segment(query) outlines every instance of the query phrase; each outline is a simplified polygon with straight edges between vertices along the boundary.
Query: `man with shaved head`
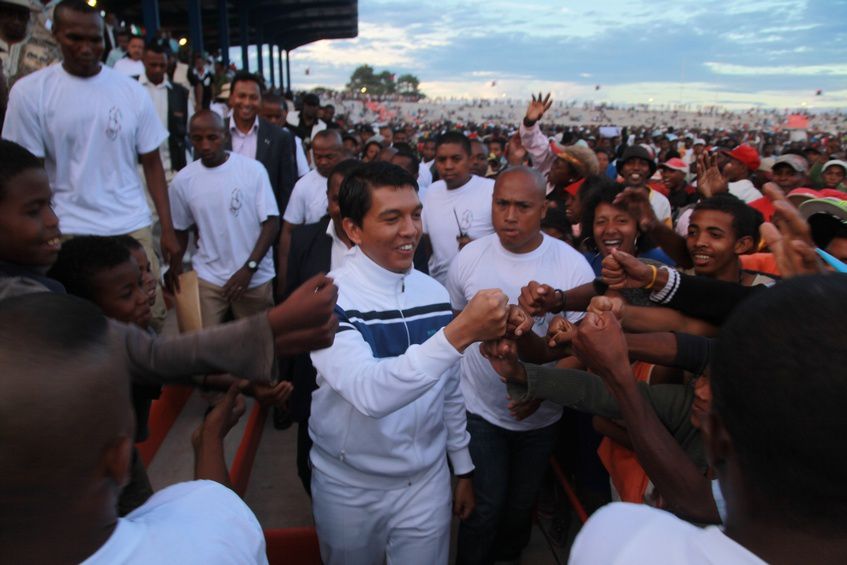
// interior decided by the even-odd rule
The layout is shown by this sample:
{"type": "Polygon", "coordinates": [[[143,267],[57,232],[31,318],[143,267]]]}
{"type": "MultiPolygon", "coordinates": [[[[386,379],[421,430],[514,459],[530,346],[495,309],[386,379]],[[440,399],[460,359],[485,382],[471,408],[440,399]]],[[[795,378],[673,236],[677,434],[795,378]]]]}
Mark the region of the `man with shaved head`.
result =
{"type": "Polygon", "coordinates": [[[181,244],[181,254],[186,249],[189,231],[196,228],[202,243],[191,261],[199,279],[201,311],[204,326],[218,325],[230,315],[236,319],[250,316],[273,305],[272,280],[274,276],[273,258],[270,249],[279,232],[279,212],[266,170],[258,161],[225,149],[227,131],[221,118],[211,110],[200,110],[189,122],[189,138],[199,159],[182,169],[174,179],[169,192],[175,227],[181,244]]]}
{"type": "MultiPolygon", "coordinates": [[[[87,563],[215,562],[266,563],[263,533],[253,514],[233,491],[209,479],[180,483],[163,490],[125,518],[117,518],[117,498],[129,475],[134,427],[126,365],[111,341],[112,328],[94,304],[71,296],[52,293],[39,293],[0,301],[0,413],[0,477],[0,555],[10,563],[87,563]]],[[[233,389],[221,405],[211,412],[196,434],[197,478],[217,478],[225,468],[221,440],[237,418],[232,416],[236,396],[233,389]]]]}
{"type": "MultiPolygon", "coordinates": [[[[473,481],[478,503],[470,518],[460,525],[457,554],[458,564],[484,564],[496,561],[517,562],[530,537],[532,510],[553,446],[556,424],[562,413],[561,406],[548,402],[515,403],[508,401],[506,387],[480,352],[478,343],[468,348],[461,361],[461,388],[466,403],[471,456],[476,465],[473,481]]],[[[563,242],[545,235],[540,228],[547,209],[545,180],[538,171],[525,167],[515,167],[501,172],[494,185],[491,209],[494,233],[470,242],[460,251],[449,270],[446,284],[454,311],[462,311],[478,290],[498,287],[508,296],[510,303],[517,303],[523,286],[531,279],[543,280],[550,276],[562,305],[557,309],[571,322],[580,321],[582,313],[564,311],[564,291],[594,280],[593,271],[581,254],[563,242]]],[[[547,347],[543,340],[553,315],[548,314],[536,319],[532,331],[518,338],[519,352],[523,358],[542,363],[553,361],[558,352],[547,347]]]]}
{"type": "Polygon", "coordinates": [[[294,187],[288,204],[284,211],[282,227],[278,248],[278,261],[277,292],[281,295],[285,288],[285,275],[290,247],[291,233],[296,225],[316,223],[327,214],[328,203],[326,194],[328,177],[333,168],[347,156],[341,136],[336,129],[318,131],[314,136],[312,143],[314,169],[298,180],[294,187]]]}

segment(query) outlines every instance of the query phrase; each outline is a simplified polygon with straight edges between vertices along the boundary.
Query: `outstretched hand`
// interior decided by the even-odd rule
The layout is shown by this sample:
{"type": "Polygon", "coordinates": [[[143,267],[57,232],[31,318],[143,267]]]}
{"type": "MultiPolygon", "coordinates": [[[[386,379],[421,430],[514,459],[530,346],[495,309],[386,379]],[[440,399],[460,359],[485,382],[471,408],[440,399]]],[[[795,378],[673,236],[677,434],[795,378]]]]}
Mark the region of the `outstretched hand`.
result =
{"type": "Polygon", "coordinates": [[[613,380],[629,372],[628,346],[620,323],[612,312],[595,313],[590,311],[584,318],[573,341],[574,350],[578,358],[595,373],[607,380],[613,380]]]}
{"type": "Polygon", "coordinates": [[[721,172],[717,163],[718,159],[717,155],[710,155],[704,152],[697,159],[696,167],[697,175],[697,189],[704,198],[708,198],[716,194],[728,191],[728,182],[721,172]]]}
{"type": "Polygon", "coordinates": [[[541,316],[553,311],[561,306],[562,299],[550,285],[531,280],[526,286],[522,287],[518,303],[530,316],[541,316]]]}
{"type": "Polygon", "coordinates": [[[516,342],[509,339],[487,340],[480,345],[480,353],[491,363],[492,367],[498,374],[503,382],[511,382],[519,384],[526,384],[526,372],[524,366],[518,359],[516,342]]]}
{"type": "Polygon", "coordinates": [[[548,327],[546,338],[548,347],[552,349],[559,348],[570,344],[577,332],[577,327],[562,316],[555,316],[551,321],[548,327]]]}
{"type": "Polygon", "coordinates": [[[327,347],[332,344],[338,322],[334,312],[338,290],[331,279],[323,274],[318,274],[308,280],[295,290],[284,302],[269,310],[268,319],[275,338],[277,348],[282,354],[289,355],[327,347]]]}
{"type": "Polygon", "coordinates": [[[536,122],[541,119],[546,111],[552,106],[551,93],[548,92],[545,98],[542,93],[539,93],[537,97],[533,94],[530,102],[529,102],[525,116],[525,119],[529,121],[536,122]]]}
{"type": "Polygon", "coordinates": [[[649,193],[645,188],[627,187],[616,196],[613,203],[615,206],[622,207],[628,211],[636,220],[642,232],[647,233],[660,223],[649,200],[649,193]]]}
{"type": "Polygon", "coordinates": [[[629,288],[642,288],[650,284],[653,273],[651,267],[625,252],[613,249],[611,253],[602,260],[601,279],[612,289],[618,290],[629,288]]]}

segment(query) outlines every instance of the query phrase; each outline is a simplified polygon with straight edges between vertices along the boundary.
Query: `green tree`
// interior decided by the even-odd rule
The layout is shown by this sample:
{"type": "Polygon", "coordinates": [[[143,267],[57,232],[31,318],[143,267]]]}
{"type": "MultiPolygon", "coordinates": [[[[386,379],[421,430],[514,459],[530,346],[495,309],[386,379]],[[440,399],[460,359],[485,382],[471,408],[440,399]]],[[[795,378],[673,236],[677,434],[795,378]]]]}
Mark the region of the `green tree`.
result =
{"type": "Polygon", "coordinates": [[[419,88],[419,80],[415,75],[409,74],[405,74],[400,76],[397,80],[396,88],[398,93],[406,95],[420,95],[419,88]]]}
{"type": "Polygon", "coordinates": [[[379,93],[373,91],[380,88],[380,82],[375,73],[373,68],[369,65],[361,65],[354,70],[350,78],[350,82],[347,84],[347,88],[354,91],[359,91],[363,88],[366,88],[368,92],[373,92],[375,95],[379,93]]]}

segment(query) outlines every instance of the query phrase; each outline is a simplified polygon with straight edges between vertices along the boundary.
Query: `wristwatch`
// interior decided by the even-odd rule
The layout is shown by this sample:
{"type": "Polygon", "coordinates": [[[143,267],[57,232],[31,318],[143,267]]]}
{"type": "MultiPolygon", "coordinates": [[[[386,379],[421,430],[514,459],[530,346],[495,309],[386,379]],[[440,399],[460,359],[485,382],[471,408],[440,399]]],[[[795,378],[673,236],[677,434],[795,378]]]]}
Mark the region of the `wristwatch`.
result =
{"type": "Polygon", "coordinates": [[[251,260],[247,262],[245,266],[252,272],[256,272],[258,269],[258,264],[255,260],[251,260]]]}

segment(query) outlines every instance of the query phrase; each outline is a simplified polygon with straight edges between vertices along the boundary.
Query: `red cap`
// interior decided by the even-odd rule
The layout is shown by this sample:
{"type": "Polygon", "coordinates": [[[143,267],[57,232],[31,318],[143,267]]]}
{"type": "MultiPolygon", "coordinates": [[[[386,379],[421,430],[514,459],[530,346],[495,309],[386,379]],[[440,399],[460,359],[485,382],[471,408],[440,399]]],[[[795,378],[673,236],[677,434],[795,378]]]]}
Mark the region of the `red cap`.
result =
{"type": "Polygon", "coordinates": [[[659,168],[665,168],[669,169],[683,172],[687,173],[689,171],[689,167],[682,159],[678,158],[671,158],[663,163],[659,164],[659,168]]]}
{"type": "Polygon", "coordinates": [[[742,144],[730,151],[722,151],[727,155],[741,162],[750,171],[755,171],[759,168],[761,161],[758,151],[748,144],[742,144]]]}

